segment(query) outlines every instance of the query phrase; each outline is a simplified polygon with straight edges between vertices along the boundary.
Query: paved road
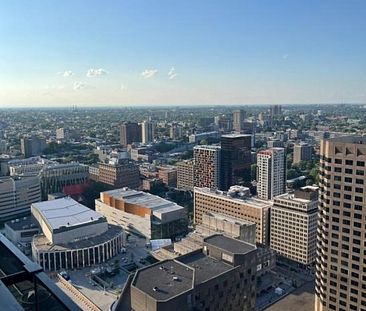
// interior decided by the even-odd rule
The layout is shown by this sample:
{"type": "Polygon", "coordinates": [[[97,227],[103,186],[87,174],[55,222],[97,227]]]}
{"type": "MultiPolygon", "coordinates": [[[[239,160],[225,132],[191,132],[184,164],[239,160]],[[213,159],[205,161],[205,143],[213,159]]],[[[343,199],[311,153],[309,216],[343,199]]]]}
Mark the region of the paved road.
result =
{"type": "Polygon", "coordinates": [[[315,286],[314,282],[309,282],[304,285],[273,305],[264,310],[267,311],[314,311],[315,298],[314,287],[315,286]]]}

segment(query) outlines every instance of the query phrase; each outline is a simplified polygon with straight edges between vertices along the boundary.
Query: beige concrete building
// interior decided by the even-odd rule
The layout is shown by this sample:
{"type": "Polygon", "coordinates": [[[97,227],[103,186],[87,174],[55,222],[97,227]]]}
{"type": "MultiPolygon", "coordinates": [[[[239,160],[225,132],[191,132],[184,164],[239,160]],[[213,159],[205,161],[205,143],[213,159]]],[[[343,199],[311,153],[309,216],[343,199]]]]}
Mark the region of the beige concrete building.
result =
{"type": "Polygon", "coordinates": [[[316,254],[316,240],[317,220],[318,198],[318,187],[304,187],[292,193],[287,193],[274,198],[274,204],[271,209],[270,240],[270,247],[280,255],[308,266],[314,262],[316,254]]]}
{"type": "Polygon", "coordinates": [[[194,162],[191,160],[186,160],[181,162],[177,163],[177,188],[180,190],[189,191],[193,191],[194,185],[194,162]]]}
{"type": "Polygon", "coordinates": [[[203,250],[198,250],[172,260],[166,260],[138,270],[125,287],[116,306],[115,311],[160,311],[177,310],[182,311],[205,310],[226,311],[224,310],[241,311],[245,310],[250,311],[255,310],[256,287],[256,246],[251,244],[219,235],[215,235],[203,239],[203,250]]]}
{"type": "Polygon", "coordinates": [[[366,310],[366,246],[365,242],[366,234],[366,205],[365,201],[366,185],[365,171],[366,155],[366,136],[349,136],[320,141],[320,173],[319,212],[317,244],[315,311],[322,311],[335,310],[339,311],[366,310]]]}
{"type": "Polygon", "coordinates": [[[235,191],[224,192],[220,191],[214,191],[207,188],[194,188],[194,220],[195,224],[201,224],[205,213],[218,213],[236,218],[242,220],[253,222],[256,224],[256,243],[269,245],[269,215],[271,206],[271,202],[248,196],[248,191],[241,191],[237,188],[248,189],[244,187],[234,187],[235,191]]]}
{"type": "Polygon", "coordinates": [[[95,200],[96,211],[107,217],[109,223],[121,226],[126,230],[145,237],[149,239],[153,239],[174,238],[178,236],[184,236],[188,228],[188,222],[185,208],[172,202],[151,194],[126,188],[102,192],[99,199],[95,200]]]}

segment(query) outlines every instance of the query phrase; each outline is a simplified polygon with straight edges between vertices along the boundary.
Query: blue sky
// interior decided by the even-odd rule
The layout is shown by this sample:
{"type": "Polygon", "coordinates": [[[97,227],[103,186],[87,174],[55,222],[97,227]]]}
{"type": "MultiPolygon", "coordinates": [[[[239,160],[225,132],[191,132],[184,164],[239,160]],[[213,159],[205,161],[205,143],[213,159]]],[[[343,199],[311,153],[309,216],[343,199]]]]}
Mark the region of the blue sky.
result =
{"type": "Polygon", "coordinates": [[[0,12],[0,107],[25,106],[58,106],[76,104],[89,106],[93,105],[224,104],[308,103],[366,102],[366,1],[336,0],[322,1],[267,0],[249,1],[183,0],[119,1],[67,0],[19,1],[3,1],[0,12]]]}

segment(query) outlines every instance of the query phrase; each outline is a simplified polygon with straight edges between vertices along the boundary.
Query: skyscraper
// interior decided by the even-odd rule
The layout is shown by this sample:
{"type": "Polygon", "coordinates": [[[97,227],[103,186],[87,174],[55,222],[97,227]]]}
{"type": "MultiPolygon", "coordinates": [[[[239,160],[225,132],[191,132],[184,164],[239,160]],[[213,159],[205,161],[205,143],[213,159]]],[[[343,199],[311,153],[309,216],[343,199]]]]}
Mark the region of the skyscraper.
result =
{"type": "Polygon", "coordinates": [[[285,193],[286,182],[285,155],[285,148],[271,148],[266,150],[260,151],[257,155],[257,189],[258,197],[263,199],[272,200],[274,196],[276,196],[285,193]]]}
{"type": "Polygon", "coordinates": [[[230,188],[230,186],[243,184],[244,181],[250,181],[251,150],[251,135],[237,134],[230,134],[226,135],[221,135],[221,189],[226,190],[230,188]]]}
{"type": "Polygon", "coordinates": [[[220,186],[220,165],[221,151],[221,147],[212,145],[213,146],[194,146],[194,187],[206,187],[212,189],[218,189],[220,186]]]}
{"type": "Polygon", "coordinates": [[[233,128],[235,132],[241,133],[241,132],[243,129],[243,125],[245,117],[245,113],[244,110],[240,109],[233,112],[233,128]]]}
{"type": "Polygon", "coordinates": [[[321,311],[336,310],[340,311],[359,310],[366,310],[366,228],[365,224],[366,216],[366,205],[365,201],[366,185],[365,173],[366,153],[366,136],[349,136],[320,141],[320,192],[318,224],[316,273],[316,284],[315,311],[321,311]]]}
{"type": "Polygon", "coordinates": [[[146,144],[152,142],[154,138],[154,127],[153,123],[145,120],[141,124],[141,133],[142,143],[146,144]]]}
{"type": "Polygon", "coordinates": [[[141,142],[141,127],[138,123],[132,122],[126,122],[121,125],[120,130],[120,144],[125,147],[130,144],[134,142],[141,142]]]}

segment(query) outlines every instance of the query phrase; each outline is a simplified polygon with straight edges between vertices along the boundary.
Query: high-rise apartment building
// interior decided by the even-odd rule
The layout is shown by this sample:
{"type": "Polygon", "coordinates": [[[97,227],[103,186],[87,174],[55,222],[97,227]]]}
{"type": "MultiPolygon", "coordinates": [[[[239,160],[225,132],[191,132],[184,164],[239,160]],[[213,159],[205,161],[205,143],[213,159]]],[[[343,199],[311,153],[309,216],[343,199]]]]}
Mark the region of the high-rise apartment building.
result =
{"type": "Polygon", "coordinates": [[[366,235],[366,174],[366,136],[346,136],[321,141],[320,148],[320,180],[317,246],[315,311],[326,311],[330,310],[345,311],[355,310],[362,311],[366,310],[366,245],[365,241],[366,235]]]}
{"type": "Polygon", "coordinates": [[[313,150],[312,146],[302,142],[303,143],[301,143],[294,145],[294,149],[293,162],[294,164],[303,161],[310,161],[312,157],[312,150],[313,150]]]}
{"type": "Polygon", "coordinates": [[[116,188],[127,187],[134,189],[138,189],[140,185],[140,178],[138,165],[136,165],[133,161],[127,160],[121,160],[115,163],[99,163],[99,181],[106,184],[110,185],[116,188]]]}
{"type": "Polygon", "coordinates": [[[221,157],[221,147],[219,146],[209,145],[211,146],[194,146],[194,187],[206,187],[212,189],[220,189],[221,157]]]}
{"type": "Polygon", "coordinates": [[[194,185],[194,161],[192,160],[184,160],[186,161],[178,162],[177,165],[177,188],[180,190],[189,191],[193,191],[194,185]]]}
{"type": "Polygon", "coordinates": [[[257,189],[258,197],[262,199],[271,200],[276,196],[285,193],[286,185],[286,168],[285,163],[286,159],[285,154],[285,148],[271,148],[266,150],[260,151],[257,155],[257,189]]]}
{"type": "Polygon", "coordinates": [[[274,204],[271,209],[270,240],[270,247],[280,255],[295,261],[304,265],[310,265],[315,261],[316,251],[317,212],[318,210],[318,187],[313,187],[307,186],[295,191],[294,193],[287,193],[274,197],[274,204]]]}
{"type": "Polygon", "coordinates": [[[228,192],[216,191],[205,188],[194,188],[194,220],[195,224],[202,224],[204,215],[208,213],[218,213],[242,220],[253,222],[256,224],[256,243],[269,245],[269,227],[271,202],[255,198],[250,196],[248,188],[233,186],[228,192]]]}
{"type": "Polygon", "coordinates": [[[24,216],[30,213],[31,204],[37,202],[41,201],[41,196],[40,181],[38,176],[23,176],[21,177],[15,176],[11,177],[0,177],[0,222],[2,222],[24,216]]]}
{"type": "Polygon", "coordinates": [[[21,138],[21,151],[25,158],[42,155],[43,151],[45,150],[47,146],[45,138],[41,138],[36,136],[28,136],[30,137],[25,137],[21,138]]]}
{"type": "Polygon", "coordinates": [[[233,130],[238,133],[241,133],[243,129],[243,125],[245,118],[245,111],[241,109],[233,112],[233,130]]]}
{"type": "Polygon", "coordinates": [[[127,123],[123,123],[120,127],[120,143],[121,145],[126,147],[128,145],[133,143],[134,142],[141,142],[141,127],[138,123],[132,122],[125,122],[127,123]]]}
{"type": "Polygon", "coordinates": [[[151,122],[144,120],[141,124],[141,139],[142,143],[146,144],[152,142],[153,142],[154,136],[154,124],[151,122]]]}
{"type": "Polygon", "coordinates": [[[230,186],[243,184],[245,180],[246,181],[250,181],[251,150],[251,135],[239,134],[230,134],[226,135],[221,135],[221,182],[220,186],[222,190],[228,190],[230,186]]]}

